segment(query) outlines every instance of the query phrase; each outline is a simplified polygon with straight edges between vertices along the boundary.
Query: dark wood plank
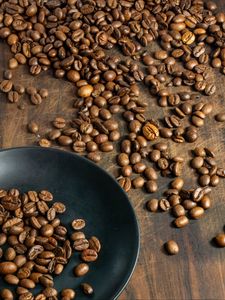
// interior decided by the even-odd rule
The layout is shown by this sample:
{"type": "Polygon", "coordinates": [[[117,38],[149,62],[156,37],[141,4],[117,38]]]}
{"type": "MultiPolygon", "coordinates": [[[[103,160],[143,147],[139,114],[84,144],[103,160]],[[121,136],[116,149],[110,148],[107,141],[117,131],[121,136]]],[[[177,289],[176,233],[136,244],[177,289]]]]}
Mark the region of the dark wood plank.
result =
{"type": "MultiPolygon", "coordinates": [[[[123,300],[200,299],[225,299],[225,251],[212,246],[210,242],[215,235],[223,230],[224,226],[225,204],[224,206],[225,181],[212,191],[213,207],[206,214],[204,218],[198,221],[191,221],[190,226],[180,230],[172,228],[170,224],[172,219],[168,213],[150,214],[144,209],[145,202],[152,197],[141,191],[132,190],[129,194],[130,200],[134,207],[139,221],[141,234],[141,248],[139,260],[134,273],[127,287],[118,299],[123,300]],[[164,242],[171,238],[176,240],[180,246],[180,253],[176,256],[170,257],[165,254],[162,248],[164,242]]],[[[16,105],[7,103],[5,96],[1,94],[0,109],[0,145],[4,148],[36,144],[37,138],[26,132],[26,125],[29,120],[33,119],[41,124],[40,134],[42,135],[46,128],[51,129],[50,121],[56,116],[63,116],[69,118],[75,113],[72,105],[75,95],[73,85],[65,81],[52,78],[50,71],[35,78],[29,75],[26,67],[21,67],[14,72],[16,80],[26,86],[33,85],[37,87],[45,87],[49,89],[49,98],[37,107],[32,106],[25,96],[22,100],[26,106],[24,110],[19,110],[16,105]]],[[[212,97],[202,97],[207,101],[212,101],[214,106],[214,112],[207,120],[204,127],[200,129],[201,135],[197,143],[181,145],[170,143],[169,146],[171,154],[183,154],[186,158],[185,181],[185,187],[191,187],[197,181],[187,164],[191,157],[190,150],[197,145],[213,147],[217,155],[218,163],[225,166],[224,154],[225,150],[225,134],[224,125],[215,122],[213,115],[224,109],[225,77],[214,71],[211,79],[216,81],[217,91],[216,95],[212,97]]],[[[145,87],[142,95],[149,103],[148,117],[162,117],[167,112],[156,105],[155,99],[151,97],[145,87]]],[[[112,174],[117,175],[118,171],[114,164],[116,152],[109,155],[105,154],[100,164],[112,174]]],[[[7,60],[10,56],[8,48],[5,44],[1,43],[0,71],[7,67],[7,60]]],[[[169,181],[165,179],[159,179],[160,190],[153,196],[160,197],[169,181]]],[[[225,3],[221,0],[216,2],[225,9],[225,3]]],[[[121,126],[126,133],[124,124],[121,120],[121,126]]]]}

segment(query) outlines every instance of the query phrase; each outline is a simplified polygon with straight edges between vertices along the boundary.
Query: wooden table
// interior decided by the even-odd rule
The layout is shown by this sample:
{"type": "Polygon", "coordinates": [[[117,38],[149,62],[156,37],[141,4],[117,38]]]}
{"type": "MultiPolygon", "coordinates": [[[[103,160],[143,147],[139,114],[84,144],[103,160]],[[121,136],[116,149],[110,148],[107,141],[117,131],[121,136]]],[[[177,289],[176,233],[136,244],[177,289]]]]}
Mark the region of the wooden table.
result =
{"type": "MultiPolygon", "coordinates": [[[[144,209],[145,202],[152,197],[142,191],[132,190],[129,195],[139,221],[141,234],[141,250],[137,266],[131,280],[119,298],[121,300],[153,300],[169,299],[173,300],[190,299],[225,299],[225,251],[211,245],[211,240],[216,234],[225,230],[225,180],[221,181],[219,186],[212,191],[213,204],[211,209],[207,211],[204,218],[198,221],[191,221],[189,226],[182,229],[176,229],[170,226],[172,218],[168,213],[161,213],[151,214],[144,209]],[[165,254],[163,248],[163,243],[170,239],[175,239],[180,246],[180,254],[171,257],[165,254]]],[[[26,87],[32,85],[38,88],[44,87],[49,89],[49,97],[39,106],[32,106],[25,95],[21,100],[25,105],[25,110],[19,110],[16,104],[9,104],[3,94],[1,94],[0,109],[0,145],[4,148],[37,144],[38,137],[27,133],[26,126],[29,120],[34,120],[41,124],[40,135],[51,127],[50,121],[56,116],[63,116],[68,119],[75,114],[72,106],[75,95],[73,85],[66,81],[52,78],[50,70],[35,78],[29,75],[26,67],[21,67],[14,72],[14,80],[26,87]]],[[[212,76],[212,80],[216,80],[217,92],[214,97],[202,97],[206,101],[212,101],[214,106],[214,112],[208,117],[204,127],[200,129],[201,136],[195,144],[181,144],[169,143],[170,153],[185,155],[186,165],[184,173],[185,187],[191,187],[196,184],[196,178],[193,171],[188,167],[188,163],[191,158],[191,150],[197,145],[213,147],[217,155],[217,162],[225,167],[224,155],[225,151],[225,133],[224,124],[215,123],[213,115],[224,109],[225,77],[216,72],[212,76]]],[[[162,118],[168,111],[157,106],[155,99],[151,97],[146,87],[141,95],[149,101],[149,116],[162,118]]],[[[100,165],[116,176],[118,171],[115,165],[115,153],[109,155],[105,154],[100,165]]],[[[0,66],[1,71],[7,67],[7,60],[11,55],[7,46],[1,42],[0,47],[1,51],[0,66]]],[[[154,197],[161,197],[161,193],[169,183],[169,179],[160,179],[159,184],[160,188],[154,197]]],[[[121,119],[121,129],[126,133],[124,123],[121,119]]]]}

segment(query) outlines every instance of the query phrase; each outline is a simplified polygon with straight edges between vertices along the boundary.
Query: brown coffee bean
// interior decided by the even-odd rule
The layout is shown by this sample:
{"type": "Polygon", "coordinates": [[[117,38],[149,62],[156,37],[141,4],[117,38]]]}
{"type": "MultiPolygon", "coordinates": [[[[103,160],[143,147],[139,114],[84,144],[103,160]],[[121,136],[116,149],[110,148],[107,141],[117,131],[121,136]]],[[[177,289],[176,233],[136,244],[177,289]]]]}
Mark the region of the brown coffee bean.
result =
{"type": "Polygon", "coordinates": [[[184,209],[189,210],[193,209],[192,208],[197,206],[197,203],[191,200],[187,199],[182,202],[182,207],[183,205],[184,209]]]}
{"type": "Polygon", "coordinates": [[[10,80],[11,78],[12,80],[13,74],[11,70],[10,70],[5,70],[3,74],[4,79],[10,80]]]}
{"type": "Polygon", "coordinates": [[[219,113],[215,115],[215,120],[218,122],[225,122],[225,113],[219,113]]]}
{"type": "Polygon", "coordinates": [[[75,291],[73,289],[65,288],[67,289],[63,289],[61,293],[61,296],[64,297],[68,298],[69,299],[74,299],[76,295],[75,291]]]}
{"type": "Polygon", "coordinates": [[[39,140],[39,145],[42,147],[51,147],[51,142],[47,139],[43,138],[39,140]]]}
{"type": "Polygon", "coordinates": [[[153,170],[155,169],[151,167],[147,167],[144,172],[145,177],[149,180],[157,180],[158,178],[158,176],[155,170],[153,170]]]}
{"type": "Polygon", "coordinates": [[[179,190],[181,190],[184,184],[184,180],[181,178],[177,178],[171,182],[171,188],[179,190]]]}
{"type": "Polygon", "coordinates": [[[181,228],[187,225],[189,222],[188,218],[185,216],[181,216],[179,217],[176,219],[175,219],[174,223],[176,227],[181,228]]]}
{"type": "Polygon", "coordinates": [[[21,279],[19,283],[21,287],[28,288],[26,289],[31,289],[35,288],[35,284],[32,280],[28,279],[21,279]]]}
{"type": "Polygon", "coordinates": [[[73,248],[78,251],[82,251],[89,248],[89,242],[88,240],[84,238],[79,238],[81,239],[76,239],[73,244],[73,248]]]}
{"type": "Polygon", "coordinates": [[[223,233],[218,234],[215,238],[215,241],[217,245],[217,246],[221,247],[225,247],[225,234],[223,233]]]}
{"type": "Polygon", "coordinates": [[[178,254],[179,250],[179,247],[177,243],[173,240],[169,240],[169,241],[165,243],[165,248],[168,254],[173,255],[174,255],[178,254]]]}
{"type": "Polygon", "coordinates": [[[4,299],[13,300],[14,298],[13,292],[10,290],[5,288],[1,290],[0,293],[0,294],[3,300],[4,299]]]}
{"type": "Polygon", "coordinates": [[[178,204],[174,206],[173,205],[172,212],[175,217],[177,217],[184,216],[185,214],[185,210],[183,206],[179,204],[178,204]]]}
{"type": "Polygon", "coordinates": [[[125,153],[120,153],[117,158],[117,161],[118,165],[122,167],[125,166],[129,165],[129,156],[125,153]]]}
{"type": "Polygon", "coordinates": [[[159,206],[162,211],[166,211],[170,209],[171,206],[170,205],[169,201],[163,198],[164,199],[160,199],[159,202],[159,206]]]}
{"type": "Polygon", "coordinates": [[[32,104],[36,105],[40,105],[42,102],[42,96],[41,98],[40,94],[36,93],[34,95],[33,93],[30,97],[30,100],[32,104]]]}
{"type": "Polygon", "coordinates": [[[162,170],[166,170],[169,166],[169,163],[167,159],[165,158],[161,158],[157,160],[157,164],[158,168],[162,170]]]}
{"type": "Polygon", "coordinates": [[[132,184],[135,189],[140,188],[142,188],[144,186],[145,182],[144,178],[140,176],[138,177],[137,177],[132,180],[132,184]]]}
{"type": "Polygon", "coordinates": [[[89,270],[89,266],[85,263],[81,263],[75,267],[74,270],[74,275],[78,277],[85,276],[83,275],[87,274],[89,270]]]}
{"type": "Polygon", "coordinates": [[[158,136],[159,138],[159,130],[157,126],[153,123],[152,122],[148,122],[143,126],[142,130],[144,137],[148,140],[155,140],[158,136]]]}
{"type": "Polygon", "coordinates": [[[98,257],[98,255],[96,251],[92,249],[84,249],[86,250],[82,251],[81,255],[81,259],[86,262],[89,262],[96,261],[98,257]]]}
{"type": "Polygon", "coordinates": [[[202,207],[198,206],[197,206],[193,208],[189,211],[189,213],[190,217],[194,219],[198,219],[202,217],[204,213],[204,209],[202,207]]]}
{"type": "Polygon", "coordinates": [[[53,126],[58,129],[61,129],[65,127],[66,126],[66,122],[64,118],[58,117],[56,118],[55,118],[53,122],[53,126]]]}
{"type": "Polygon", "coordinates": [[[201,175],[198,180],[199,185],[204,187],[205,186],[209,185],[210,181],[210,176],[206,174],[207,175],[201,175]]]}
{"type": "Polygon", "coordinates": [[[4,258],[8,261],[13,261],[15,259],[16,255],[16,250],[15,252],[14,248],[10,247],[6,249],[4,253],[4,258]]]}
{"type": "Polygon", "coordinates": [[[220,180],[219,177],[219,175],[218,177],[215,173],[214,175],[212,175],[210,179],[210,183],[209,184],[214,187],[218,185],[220,180]]]}
{"type": "Polygon", "coordinates": [[[13,84],[11,80],[3,80],[0,85],[0,90],[5,93],[6,93],[10,92],[13,86],[13,84]]]}
{"type": "Polygon", "coordinates": [[[157,212],[158,210],[159,204],[159,200],[157,199],[150,199],[152,200],[148,200],[146,204],[147,211],[148,210],[151,212],[157,212]]]}
{"type": "Polygon", "coordinates": [[[14,285],[18,285],[19,281],[19,278],[16,276],[11,274],[7,274],[9,275],[4,276],[4,280],[9,284],[14,285]]]}
{"type": "Polygon", "coordinates": [[[17,265],[13,262],[1,262],[0,265],[0,274],[6,275],[8,274],[12,274],[16,272],[17,270],[17,265]]]}
{"type": "Polygon", "coordinates": [[[85,221],[86,220],[80,219],[76,219],[72,221],[72,225],[71,223],[73,229],[76,230],[80,230],[84,228],[86,224],[85,221]]]}
{"type": "Polygon", "coordinates": [[[153,149],[155,150],[153,150],[149,153],[149,157],[152,162],[156,162],[159,161],[159,160],[161,156],[161,154],[159,150],[153,149]]]}
{"type": "Polygon", "coordinates": [[[85,85],[79,88],[78,91],[78,96],[85,98],[89,97],[89,95],[90,97],[93,91],[93,87],[91,85],[87,84],[88,85],[85,85]]]}
{"type": "Polygon", "coordinates": [[[57,290],[51,287],[48,287],[46,288],[41,292],[45,295],[43,296],[46,296],[47,298],[52,297],[56,297],[58,293],[57,290]]]}
{"type": "Polygon", "coordinates": [[[82,290],[84,293],[84,294],[88,295],[92,295],[94,291],[92,286],[90,284],[86,283],[82,283],[81,286],[82,290]]]}
{"type": "Polygon", "coordinates": [[[125,166],[121,168],[121,173],[124,177],[128,177],[132,175],[132,167],[128,165],[129,166],[125,166]]]}
{"type": "Polygon", "coordinates": [[[39,127],[37,123],[34,121],[30,121],[32,122],[29,122],[27,126],[28,130],[30,133],[34,133],[34,134],[38,132],[39,131],[39,127]]]}
{"type": "Polygon", "coordinates": [[[98,253],[100,252],[101,248],[101,244],[98,238],[94,236],[92,236],[89,240],[89,248],[94,250],[98,253]]]}
{"type": "Polygon", "coordinates": [[[110,142],[105,142],[101,144],[100,145],[100,150],[103,152],[111,152],[113,149],[114,148],[112,143],[110,142]]]}
{"type": "Polygon", "coordinates": [[[211,200],[209,196],[208,195],[204,195],[200,201],[199,203],[201,207],[205,210],[211,207],[211,200]]]}
{"type": "Polygon", "coordinates": [[[195,169],[198,169],[202,167],[204,162],[204,159],[200,156],[198,156],[194,158],[191,160],[191,167],[195,169]]]}
{"type": "Polygon", "coordinates": [[[119,185],[127,192],[131,189],[131,179],[128,177],[121,177],[123,178],[119,178],[118,181],[119,185]]]}

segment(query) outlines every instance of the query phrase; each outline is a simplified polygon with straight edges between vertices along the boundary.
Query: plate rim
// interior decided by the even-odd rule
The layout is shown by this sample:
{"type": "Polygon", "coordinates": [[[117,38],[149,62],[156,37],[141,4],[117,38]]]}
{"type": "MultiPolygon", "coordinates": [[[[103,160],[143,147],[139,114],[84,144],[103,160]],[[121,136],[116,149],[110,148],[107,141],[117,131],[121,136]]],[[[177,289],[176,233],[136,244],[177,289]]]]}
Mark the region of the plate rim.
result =
{"type": "Polygon", "coordinates": [[[47,147],[43,147],[32,145],[34,146],[27,146],[9,147],[0,149],[0,153],[5,152],[9,152],[17,150],[35,150],[60,153],[68,156],[72,158],[80,159],[82,161],[89,164],[98,169],[102,172],[107,176],[111,178],[116,185],[118,186],[122,193],[125,197],[129,206],[130,206],[134,219],[134,224],[136,228],[137,242],[137,246],[135,250],[135,254],[132,260],[133,262],[129,271],[129,273],[124,279],[117,290],[113,296],[112,294],[112,300],[116,300],[124,290],[125,289],[133,274],[137,264],[140,252],[140,226],[133,206],[131,203],[129,198],[127,194],[121,187],[119,184],[111,174],[100,166],[83,156],[75,153],[69,152],[69,151],[56,148],[47,147]]]}

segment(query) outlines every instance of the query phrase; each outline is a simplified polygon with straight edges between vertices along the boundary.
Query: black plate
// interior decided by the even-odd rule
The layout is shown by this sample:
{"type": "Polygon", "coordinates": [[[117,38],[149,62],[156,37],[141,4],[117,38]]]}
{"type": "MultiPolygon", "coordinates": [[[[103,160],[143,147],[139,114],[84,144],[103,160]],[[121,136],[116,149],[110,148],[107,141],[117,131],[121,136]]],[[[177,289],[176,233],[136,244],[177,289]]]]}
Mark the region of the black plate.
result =
{"type": "MultiPolygon", "coordinates": [[[[78,254],[74,254],[61,276],[55,277],[55,286],[59,291],[63,288],[73,288],[77,290],[77,295],[76,299],[90,299],[90,297],[83,295],[79,288],[80,282],[88,282],[93,285],[95,292],[91,299],[100,300],[105,300],[116,299],[127,283],[135,266],[139,250],[139,233],[137,221],[132,207],[127,196],[114,179],[106,172],[91,162],[79,156],[67,152],[54,149],[45,149],[37,147],[25,147],[23,148],[8,149],[0,151],[0,188],[8,188],[17,187],[22,191],[47,189],[53,193],[55,201],[61,201],[65,203],[67,207],[67,213],[61,217],[62,223],[69,225],[72,220],[80,217],[85,219],[87,224],[84,232],[89,236],[94,235],[98,236],[102,243],[102,249],[99,259],[95,262],[90,264],[90,272],[85,276],[81,278],[75,278],[72,271],[74,266],[79,262],[78,254]]],[[[7,285],[0,280],[0,287],[7,287],[7,285]]]]}

